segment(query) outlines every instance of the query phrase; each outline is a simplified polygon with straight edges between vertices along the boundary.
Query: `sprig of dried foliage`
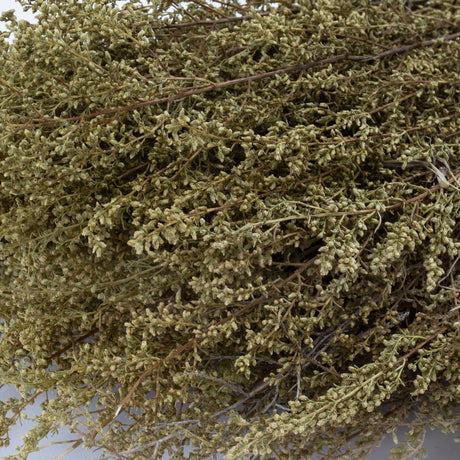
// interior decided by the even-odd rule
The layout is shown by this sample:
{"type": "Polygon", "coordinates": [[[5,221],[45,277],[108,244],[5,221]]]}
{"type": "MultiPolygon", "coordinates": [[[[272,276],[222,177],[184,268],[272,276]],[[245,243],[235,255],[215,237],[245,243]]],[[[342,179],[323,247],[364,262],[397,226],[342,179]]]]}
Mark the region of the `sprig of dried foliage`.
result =
{"type": "Polygon", "coordinates": [[[112,0],[20,0],[40,16],[35,26],[6,14],[15,41],[0,43],[0,162],[1,327],[0,350],[1,384],[17,384],[23,395],[0,403],[1,443],[8,445],[10,428],[41,393],[58,392],[44,402],[35,428],[27,434],[17,458],[24,458],[62,424],[70,424],[77,437],[72,446],[103,447],[110,459],[159,459],[163,452],[191,443],[197,448],[190,458],[205,458],[220,451],[230,458],[361,458],[388,433],[406,422],[411,428],[408,445],[394,453],[401,457],[418,448],[427,422],[451,430],[459,429],[460,370],[459,261],[460,8],[456,0],[404,1],[283,0],[153,1],[147,7],[134,0],[119,8],[112,0]]]}

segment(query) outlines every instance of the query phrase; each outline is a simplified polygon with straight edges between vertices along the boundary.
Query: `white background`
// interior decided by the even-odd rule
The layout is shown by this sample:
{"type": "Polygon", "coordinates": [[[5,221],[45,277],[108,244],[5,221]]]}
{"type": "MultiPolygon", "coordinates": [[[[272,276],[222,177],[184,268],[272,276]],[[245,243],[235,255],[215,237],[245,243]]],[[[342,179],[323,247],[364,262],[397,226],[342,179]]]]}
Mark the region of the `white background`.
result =
{"type": "MultiPolygon", "coordinates": [[[[460,459],[460,446],[453,441],[455,435],[448,436],[444,435],[440,430],[433,431],[429,430],[427,434],[424,446],[428,454],[427,460],[455,460],[460,459]]],[[[29,430],[33,426],[33,422],[26,420],[14,428],[10,434],[11,440],[11,445],[7,448],[0,448],[0,458],[4,458],[9,455],[16,453],[14,447],[21,444],[21,436],[29,430]]],[[[59,444],[54,446],[48,447],[39,452],[30,455],[27,460],[50,460],[65,451],[71,444],[59,444]]],[[[35,19],[30,12],[25,13],[19,4],[14,0],[0,0],[0,13],[11,9],[15,9],[17,18],[35,22],[35,19]]],[[[395,446],[390,435],[384,441],[380,447],[375,449],[368,458],[368,460],[388,460],[390,451],[395,446]]],[[[66,455],[63,460],[91,460],[97,458],[100,453],[91,453],[80,447],[71,453],[66,455]]],[[[41,445],[44,445],[51,441],[62,441],[76,439],[75,435],[70,434],[64,427],[58,434],[41,445]]],[[[10,397],[18,396],[14,386],[6,386],[0,389],[0,400],[4,400],[10,397]]],[[[40,411],[40,404],[44,399],[37,399],[36,404],[27,410],[27,415],[32,416],[40,411]]],[[[403,439],[404,429],[398,431],[398,438],[403,439]]],[[[0,23],[0,30],[5,30],[4,23],[0,23]]],[[[460,433],[455,434],[459,437],[460,433]]]]}

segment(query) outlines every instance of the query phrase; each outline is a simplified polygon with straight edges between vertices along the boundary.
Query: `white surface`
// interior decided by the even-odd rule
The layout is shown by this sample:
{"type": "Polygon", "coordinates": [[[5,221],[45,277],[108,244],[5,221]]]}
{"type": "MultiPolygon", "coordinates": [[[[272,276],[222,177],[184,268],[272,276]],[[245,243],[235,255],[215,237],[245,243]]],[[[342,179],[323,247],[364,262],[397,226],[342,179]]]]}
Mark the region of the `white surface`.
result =
{"type": "MultiPolygon", "coordinates": [[[[446,435],[440,430],[431,430],[428,428],[423,446],[427,454],[426,460],[460,460],[460,445],[454,442],[454,438],[460,435],[460,433],[448,435],[446,435]]],[[[368,457],[368,460],[388,460],[391,449],[396,447],[392,440],[392,436],[388,436],[382,443],[380,447],[374,449],[368,457]]],[[[404,434],[406,430],[400,428],[397,432],[398,440],[402,442],[405,438],[404,434]]],[[[413,456],[409,458],[412,460],[413,456]]]]}
{"type": "MultiPolygon", "coordinates": [[[[16,425],[10,432],[10,445],[7,447],[0,447],[0,458],[4,458],[9,455],[17,454],[16,446],[22,446],[21,436],[28,432],[34,425],[33,421],[25,419],[20,421],[16,425]]],[[[50,446],[40,451],[29,455],[27,460],[50,460],[59,455],[71,446],[72,442],[50,446]]],[[[65,456],[63,460],[87,460],[97,458],[99,454],[89,452],[82,448],[77,448],[71,453],[65,456]]],[[[64,427],[58,434],[47,439],[48,440],[39,444],[43,446],[50,442],[61,441],[66,441],[78,439],[78,435],[72,434],[64,427]]],[[[19,397],[14,385],[9,385],[0,388],[0,400],[4,401],[9,398],[19,397]]],[[[41,413],[40,405],[44,400],[44,395],[40,395],[34,405],[28,408],[25,414],[29,419],[41,413]]]]}
{"type": "MultiPolygon", "coordinates": [[[[37,22],[35,17],[30,11],[26,12],[22,9],[21,5],[14,0],[0,0],[0,13],[14,9],[16,10],[15,13],[18,20],[22,19],[26,20],[30,22],[37,22]]],[[[0,22],[0,31],[4,31],[7,30],[4,22],[0,22]]]]}

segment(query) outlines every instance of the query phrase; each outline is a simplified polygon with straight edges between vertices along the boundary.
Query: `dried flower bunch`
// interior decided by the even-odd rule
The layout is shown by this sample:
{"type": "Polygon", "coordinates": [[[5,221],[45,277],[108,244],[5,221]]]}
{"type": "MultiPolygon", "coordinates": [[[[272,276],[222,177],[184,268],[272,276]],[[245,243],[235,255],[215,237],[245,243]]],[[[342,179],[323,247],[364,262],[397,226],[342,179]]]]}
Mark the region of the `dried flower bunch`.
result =
{"type": "Polygon", "coordinates": [[[39,25],[16,20],[12,11],[3,15],[15,37],[10,45],[4,32],[0,42],[0,264],[0,383],[17,385],[22,395],[0,403],[1,443],[8,445],[10,428],[39,394],[48,394],[34,428],[25,437],[17,458],[23,459],[62,424],[70,424],[78,439],[70,446],[101,447],[110,459],[154,459],[175,448],[178,459],[187,443],[197,447],[190,458],[206,458],[220,451],[229,459],[346,458],[365,456],[384,436],[406,422],[410,427],[408,442],[395,452],[396,456],[419,450],[427,422],[451,430],[460,428],[460,344],[459,340],[460,174],[460,6],[456,0],[405,1],[289,0],[150,1],[148,6],[134,0],[120,6],[113,0],[20,0],[39,15],[39,25]]]}

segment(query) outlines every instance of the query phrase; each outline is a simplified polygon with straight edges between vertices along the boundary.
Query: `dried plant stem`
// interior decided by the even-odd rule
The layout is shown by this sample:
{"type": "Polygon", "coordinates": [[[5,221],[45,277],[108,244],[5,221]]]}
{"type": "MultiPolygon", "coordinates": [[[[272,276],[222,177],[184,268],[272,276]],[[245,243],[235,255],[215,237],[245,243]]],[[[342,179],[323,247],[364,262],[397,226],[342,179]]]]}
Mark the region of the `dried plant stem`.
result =
{"type": "MultiPolygon", "coordinates": [[[[208,92],[217,90],[241,84],[260,80],[283,74],[298,73],[312,68],[338,64],[345,62],[368,62],[385,58],[393,55],[407,52],[414,49],[428,47],[438,45],[442,42],[446,42],[458,39],[460,36],[460,32],[445,35],[441,40],[427,40],[420,42],[404,45],[386,50],[374,55],[366,56],[352,55],[345,53],[304,64],[289,66],[255,75],[240,78],[217,83],[197,88],[193,87],[172,96],[166,96],[151,100],[140,102],[126,106],[103,110],[74,117],[54,118],[47,118],[31,119],[29,123],[36,124],[55,124],[63,121],[67,122],[88,120],[103,115],[119,114],[155,105],[172,102],[208,92]]],[[[24,125],[25,130],[29,125],[24,125]]]]}

